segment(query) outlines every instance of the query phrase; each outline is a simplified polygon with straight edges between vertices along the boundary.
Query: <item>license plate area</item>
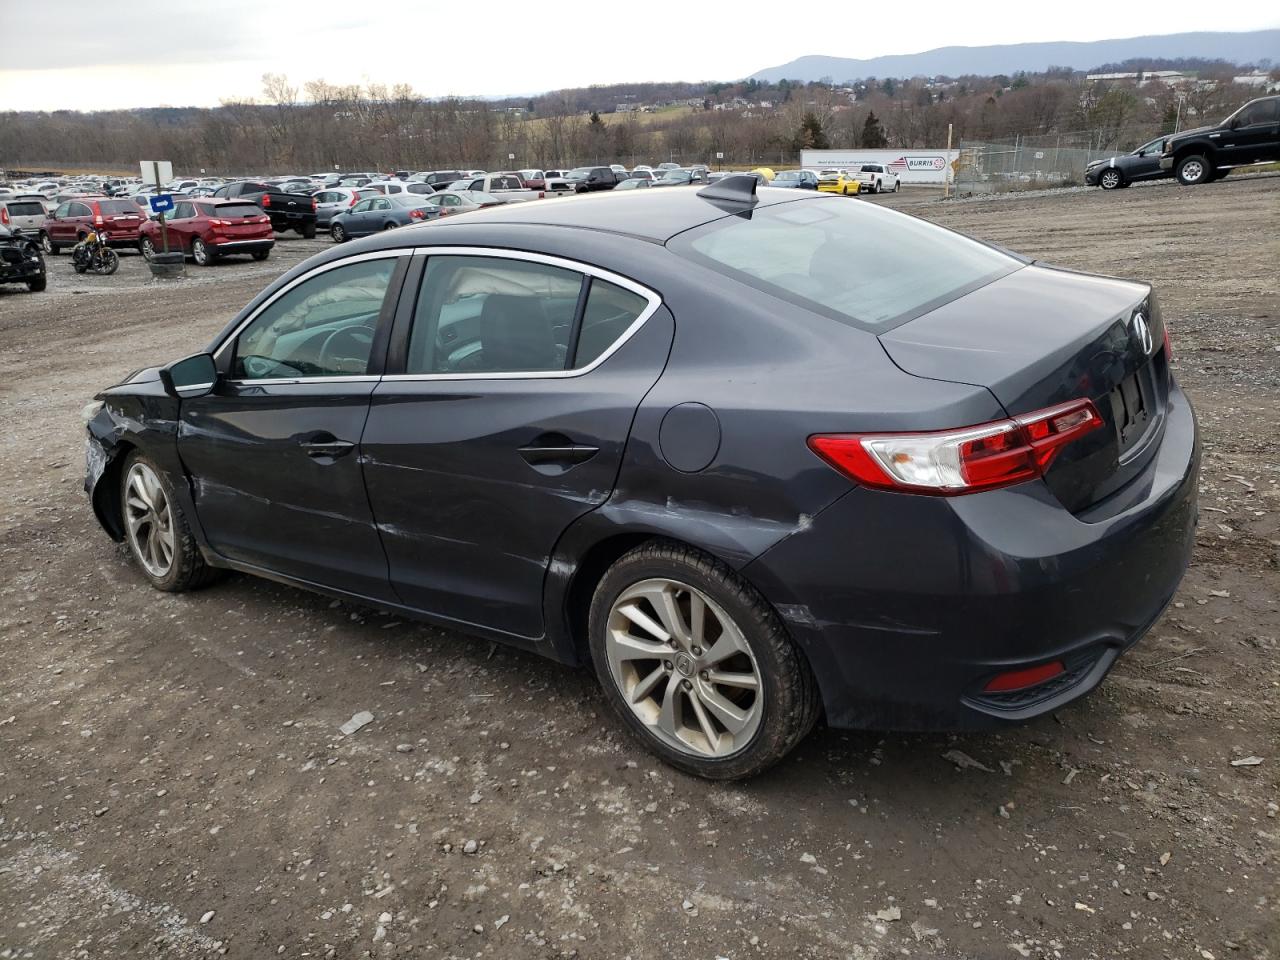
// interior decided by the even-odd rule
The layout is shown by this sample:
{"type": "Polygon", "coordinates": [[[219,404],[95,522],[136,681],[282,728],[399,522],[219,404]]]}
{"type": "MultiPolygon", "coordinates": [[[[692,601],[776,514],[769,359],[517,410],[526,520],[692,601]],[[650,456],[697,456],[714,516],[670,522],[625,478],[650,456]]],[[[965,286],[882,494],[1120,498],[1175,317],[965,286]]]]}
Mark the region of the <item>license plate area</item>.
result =
{"type": "Polygon", "coordinates": [[[1125,378],[1110,394],[1110,399],[1121,457],[1136,447],[1152,426],[1155,418],[1155,387],[1151,374],[1149,363],[1141,369],[1125,378]]]}

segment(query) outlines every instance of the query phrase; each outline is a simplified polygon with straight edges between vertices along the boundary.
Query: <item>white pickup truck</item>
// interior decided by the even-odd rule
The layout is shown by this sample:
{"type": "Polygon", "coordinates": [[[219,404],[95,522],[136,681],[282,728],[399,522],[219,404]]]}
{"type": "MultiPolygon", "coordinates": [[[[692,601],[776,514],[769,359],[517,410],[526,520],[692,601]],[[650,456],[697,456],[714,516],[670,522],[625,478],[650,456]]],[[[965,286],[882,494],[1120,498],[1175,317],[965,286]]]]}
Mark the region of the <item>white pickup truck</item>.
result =
{"type": "Polygon", "coordinates": [[[507,201],[525,201],[545,198],[548,193],[544,190],[526,189],[520,177],[514,172],[487,174],[483,176],[456,181],[449,186],[449,190],[456,190],[482,192],[507,201]]]}
{"type": "Polygon", "coordinates": [[[863,163],[857,171],[853,172],[852,177],[860,183],[860,192],[878,193],[888,191],[896,193],[901,185],[899,175],[890,171],[883,163],[863,163]]]}

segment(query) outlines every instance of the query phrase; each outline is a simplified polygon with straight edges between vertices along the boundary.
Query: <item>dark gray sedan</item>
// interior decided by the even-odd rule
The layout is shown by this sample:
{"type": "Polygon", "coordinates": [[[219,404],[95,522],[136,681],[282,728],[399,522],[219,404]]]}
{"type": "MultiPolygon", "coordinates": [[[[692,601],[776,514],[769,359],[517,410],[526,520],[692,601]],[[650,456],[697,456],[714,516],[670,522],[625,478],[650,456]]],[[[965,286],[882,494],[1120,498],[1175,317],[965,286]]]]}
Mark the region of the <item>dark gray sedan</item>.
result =
{"type": "Polygon", "coordinates": [[[1166,137],[1162,136],[1139,147],[1130,153],[1089,162],[1085,172],[1085,182],[1089,185],[1097,185],[1107,190],[1125,187],[1136,181],[1173,177],[1173,170],[1163,170],[1160,165],[1163,144],[1166,137]]]}
{"type": "Polygon", "coordinates": [[[330,233],[333,239],[337,243],[401,226],[437,219],[440,215],[440,210],[424,202],[429,198],[413,195],[381,196],[368,197],[359,201],[347,211],[332,216],[330,222],[330,233]]]}
{"type": "MultiPolygon", "coordinates": [[[[198,354],[135,373],[87,407],[86,487],[96,516],[159,591],[181,591],[207,583],[219,568],[252,573],[593,668],[620,720],[656,754],[683,771],[718,779],[752,776],[784,757],[822,717],[828,726],[928,730],[997,726],[1054,712],[1093,689],[1170,604],[1195,542],[1200,449],[1193,410],[1173,375],[1160,303],[1150,285],[1049,267],[886,208],[810,191],[758,188],[754,177],[731,176],[709,187],[574,202],[518,203],[321,252],[277,279],[198,354]]],[[[819,746],[796,773],[811,780],[819,746]]]]}

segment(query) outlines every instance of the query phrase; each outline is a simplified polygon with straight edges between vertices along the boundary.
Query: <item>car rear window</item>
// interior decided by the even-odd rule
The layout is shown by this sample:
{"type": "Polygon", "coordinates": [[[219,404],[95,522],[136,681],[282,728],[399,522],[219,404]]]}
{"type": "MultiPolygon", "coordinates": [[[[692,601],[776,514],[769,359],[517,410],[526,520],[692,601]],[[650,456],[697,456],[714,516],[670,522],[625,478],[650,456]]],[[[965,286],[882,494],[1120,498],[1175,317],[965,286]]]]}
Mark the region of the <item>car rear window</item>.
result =
{"type": "Polygon", "coordinates": [[[254,217],[263,216],[263,210],[253,203],[229,203],[217,205],[215,209],[215,215],[223,218],[254,217]]]}
{"type": "Polygon", "coordinates": [[[43,205],[37,202],[22,201],[20,202],[7,202],[6,206],[11,215],[16,216],[34,216],[43,215],[45,212],[43,205]]]}
{"type": "Polygon", "coordinates": [[[723,275],[836,320],[878,332],[894,327],[1020,268],[1023,262],[970,238],[874,204],[818,198],[757,208],[749,219],[728,216],[679,235],[668,243],[670,249],[723,275]]]}
{"type": "Polygon", "coordinates": [[[122,214],[133,215],[137,215],[137,208],[135,204],[127,200],[105,200],[97,202],[102,215],[118,215],[122,214]]]}

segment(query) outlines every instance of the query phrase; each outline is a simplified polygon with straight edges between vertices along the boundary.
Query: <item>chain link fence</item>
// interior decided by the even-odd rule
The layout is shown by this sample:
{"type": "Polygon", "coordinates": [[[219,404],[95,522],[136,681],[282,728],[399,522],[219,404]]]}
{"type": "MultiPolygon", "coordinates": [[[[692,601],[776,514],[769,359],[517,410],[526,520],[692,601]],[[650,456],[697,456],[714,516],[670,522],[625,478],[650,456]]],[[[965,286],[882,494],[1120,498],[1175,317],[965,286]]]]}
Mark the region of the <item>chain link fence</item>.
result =
{"type": "MultiPolygon", "coordinates": [[[[1089,161],[1112,156],[1126,151],[1111,147],[1102,148],[1095,133],[1065,133],[1034,136],[1023,136],[991,141],[961,141],[954,182],[957,195],[991,193],[1083,184],[1084,170],[1089,161]]],[[[1158,134],[1153,131],[1145,140],[1158,134]]]]}

